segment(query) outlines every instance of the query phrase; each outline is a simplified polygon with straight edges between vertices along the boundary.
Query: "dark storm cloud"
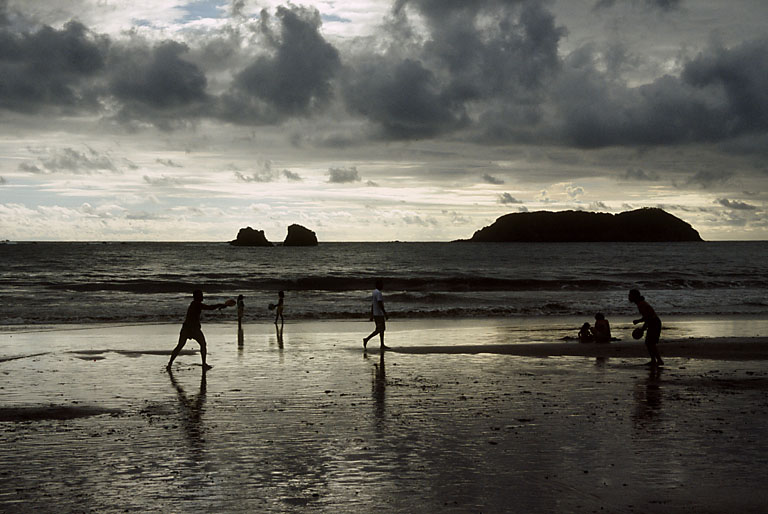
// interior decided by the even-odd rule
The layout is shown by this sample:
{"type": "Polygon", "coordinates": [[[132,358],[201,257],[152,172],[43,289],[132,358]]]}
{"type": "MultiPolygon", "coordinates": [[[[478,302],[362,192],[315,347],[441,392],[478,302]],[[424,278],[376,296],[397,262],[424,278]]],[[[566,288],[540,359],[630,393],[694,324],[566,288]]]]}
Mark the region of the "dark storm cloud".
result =
{"type": "Polygon", "coordinates": [[[19,32],[9,25],[0,24],[0,107],[21,112],[34,112],[46,107],[93,108],[97,105],[94,87],[90,80],[104,68],[108,43],[106,39],[91,34],[83,24],[71,21],[60,30],[45,26],[30,32],[19,32]]]}
{"type": "Polygon", "coordinates": [[[266,49],[269,53],[261,56],[236,75],[231,91],[222,96],[219,114],[228,120],[243,123],[277,122],[287,117],[307,115],[327,105],[333,94],[332,80],[340,67],[339,53],[330,43],[326,42],[320,33],[321,19],[317,10],[292,6],[277,8],[278,31],[273,30],[270,15],[262,10],[260,29],[266,49]]]}
{"type": "Polygon", "coordinates": [[[482,180],[490,184],[497,185],[501,185],[505,183],[505,181],[504,180],[494,176],[487,173],[483,175],[482,180]]]}
{"type": "Polygon", "coordinates": [[[417,139],[434,136],[454,129],[465,122],[462,108],[453,104],[444,94],[434,74],[419,62],[409,59],[397,62],[390,62],[383,58],[372,57],[365,62],[359,64],[353,76],[349,76],[345,88],[344,94],[349,107],[380,127],[385,137],[392,139],[417,139]]]}
{"type": "Polygon", "coordinates": [[[165,220],[169,219],[168,217],[157,213],[152,213],[145,211],[138,211],[136,212],[132,212],[125,215],[125,219],[129,220],[140,221],[148,221],[165,220]]]}
{"type": "Polygon", "coordinates": [[[182,168],[183,166],[177,163],[170,159],[163,159],[159,158],[155,160],[157,163],[167,167],[182,168]]]}
{"type": "Polygon", "coordinates": [[[245,174],[238,170],[234,170],[234,174],[237,180],[247,183],[263,183],[272,182],[278,180],[282,177],[290,181],[302,181],[303,179],[299,174],[286,169],[279,171],[273,169],[271,160],[257,162],[258,169],[248,174],[245,174]]]}
{"type": "Polygon", "coordinates": [[[730,200],[726,198],[721,198],[716,201],[717,205],[718,204],[731,209],[738,210],[757,210],[757,207],[747,203],[736,200],[730,200]]]}
{"type": "Polygon", "coordinates": [[[82,151],[71,148],[63,148],[50,151],[41,151],[29,149],[34,153],[46,153],[34,163],[26,162],[19,164],[19,170],[35,174],[47,174],[66,173],[87,175],[102,172],[120,173],[120,169],[112,157],[98,152],[90,147],[82,151]]]}
{"type": "Polygon", "coordinates": [[[715,96],[715,100],[724,102],[726,106],[723,113],[727,117],[720,121],[726,127],[727,135],[735,135],[757,131],[763,132],[768,129],[768,38],[758,41],[748,42],[732,49],[717,49],[706,54],[701,54],[686,66],[682,77],[685,82],[698,89],[721,91],[725,93],[715,96]]]}
{"type": "Polygon", "coordinates": [[[686,181],[685,185],[698,185],[705,189],[725,184],[727,182],[734,176],[733,172],[725,170],[711,171],[706,170],[697,172],[686,181]]]}
{"type": "Polygon", "coordinates": [[[544,86],[559,66],[558,41],[565,32],[554,24],[554,16],[538,2],[489,0],[469,2],[423,0],[400,0],[392,10],[398,32],[391,34],[388,51],[354,56],[345,77],[344,97],[351,110],[362,115],[380,128],[389,139],[415,139],[433,137],[467,127],[470,123],[469,107],[479,111],[478,117],[504,124],[525,123],[540,116],[537,104],[541,99],[544,86]],[[422,44],[420,32],[410,25],[419,25],[421,20],[429,33],[422,44]]]}
{"type": "Polygon", "coordinates": [[[711,50],[686,63],[681,77],[664,76],[649,84],[634,88],[610,80],[595,69],[590,49],[582,49],[569,57],[553,96],[562,117],[564,138],[579,147],[591,148],[614,145],[663,145],[696,142],[717,142],[744,135],[766,132],[768,126],[768,39],[745,43],[732,49],[711,50]]]}
{"type": "Polygon", "coordinates": [[[524,203],[522,201],[517,199],[512,196],[507,192],[504,193],[500,195],[499,195],[498,199],[499,203],[504,204],[520,204],[524,203]]]}
{"type": "Polygon", "coordinates": [[[624,173],[623,178],[628,180],[647,181],[655,181],[659,180],[659,175],[654,172],[648,172],[640,168],[630,168],[624,173]]]}
{"type": "MultiPolygon", "coordinates": [[[[639,3],[648,7],[659,9],[665,11],[678,10],[681,6],[684,0],[643,0],[639,3]]],[[[610,8],[614,6],[618,3],[626,3],[626,0],[598,0],[593,7],[597,10],[610,8]]]]}
{"type": "Polygon", "coordinates": [[[556,26],[554,16],[539,2],[512,0],[485,0],[470,2],[423,0],[402,0],[395,9],[412,6],[425,18],[431,30],[429,39],[424,48],[424,60],[441,62],[451,74],[447,89],[456,99],[467,100],[500,96],[505,97],[526,95],[539,89],[550,74],[559,66],[558,43],[566,30],[556,26]]]}
{"type": "Polygon", "coordinates": [[[188,51],[188,46],[172,41],[164,41],[153,47],[148,47],[140,43],[115,48],[109,57],[109,92],[122,103],[121,117],[130,120],[135,119],[146,120],[162,123],[163,118],[176,116],[191,117],[197,115],[196,111],[209,100],[206,91],[207,79],[203,72],[193,63],[183,57],[188,51]]]}
{"type": "MultiPolygon", "coordinates": [[[[314,144],[354,146],[366,137],[400,140],[441,138],[487,143],[523,143],[594,148],[614,146],[641,147],[694,143],[742,143],[760,154],[768,127],[768,39],[746,42],[731,48],[712,48],[683,63],[681,76],[666,75],[639,87],[630,87],[621,73],[637,68],[637,57],[627,48],[585,46],[561,58],[560,42],[566,33],[544,2],[529,0],[397,0],[382,31],[343,47],[345,56],[322,36],[322,18],[317,10],[288,4],[272,16],[263,10],[257,22],[242,16],[246,4],[232,1],[230,24],[184,44],[170,40],[151,44],[137,37],[111,41],[72,21],[59,30],[45,26],[21,31],[18,24],[0,23],[0,107],[30,113],[45,107],[68,107],[71,113],[100,109],[102,114],[130,123],[138,121],[169,129],[206,117],[246,125],[279,124],[291,118],[311,118],[327,108],[342,107],[372,130],[352,133],[331,132],[313,137],[314,144]]],[[[637,4],[665,10],[680,8],[682,0],[632,0],[637,4]]],[[[627,170],[625,180],[657,180],[657,175],[641,170],[627,170]]],[[[704,175],[691,180],[706,187],[714,182],[704,175]]],[[[0,22],[5,18],[7,2],[0,0],[0,22]]],[[[627,0],[597,2],[604,9],[627,0]]],[[[29,166],[44,169],[39,162],[29,166]]]]}
{"type": "Polygon", "coordinates": [[[348,168],[331,168],[328,170],[329,178],[328,183],[352,183],[362,181],[356,166],[348,168]]]}
{"type": "Polygon", "coordinates": [[[145,175],[143,177],[144,182],[152,186],[163,187],[173,187],[183,184],[179,179],[172,177],[163,176],[157,177],[152,177],[145,175]]]}
{"type": "Polygon", "coordinates": [[[281,173],[282,176],[291,181],[302,181],[303,179],[300,174],[286,169],[284,169],[281,173]]]}
{"type": "Polygon", "coordinates": [[[247,175],[235,170],[234,174],[236,179],[239,181],[247,183],[251,183],[255,182],[260,183],[265,183],[274,181],[276,177],[274,175],[271,171],[261,171],[252,173],[247,175]]]}

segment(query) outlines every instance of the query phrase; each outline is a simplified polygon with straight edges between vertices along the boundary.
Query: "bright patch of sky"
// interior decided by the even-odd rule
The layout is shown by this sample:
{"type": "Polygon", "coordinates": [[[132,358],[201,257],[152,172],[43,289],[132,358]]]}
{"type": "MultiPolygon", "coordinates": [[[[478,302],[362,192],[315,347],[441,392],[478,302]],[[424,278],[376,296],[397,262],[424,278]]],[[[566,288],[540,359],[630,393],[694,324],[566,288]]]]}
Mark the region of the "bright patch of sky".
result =
{"type": "Polygon", "coordinates": [[[203,0],[189,3],[180,7],[187,13],[178,21],[187,21],[204,19],[209,18],[216,19],[224,17],[228,15],[227,11],[229,7],[230,2],[222,1],[216,2],[203,0]]]}

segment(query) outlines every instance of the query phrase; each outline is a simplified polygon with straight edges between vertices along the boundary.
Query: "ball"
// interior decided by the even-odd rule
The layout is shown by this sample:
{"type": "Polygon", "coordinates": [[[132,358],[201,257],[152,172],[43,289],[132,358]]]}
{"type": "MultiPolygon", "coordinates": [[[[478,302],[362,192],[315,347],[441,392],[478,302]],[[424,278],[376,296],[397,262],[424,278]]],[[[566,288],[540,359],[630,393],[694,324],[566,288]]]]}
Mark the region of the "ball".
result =
{"type": "Polygon", "coordinates": [[[276,306],[275,304],[271,303],[268,305],[268,309],[270,310],[274,310],[276,306]]]}
{"type": "Polygon", "coordinates": [[[642,327],[636,327],[632,332],[632,337],[637,340],[641,339],[644,335],[644,331],[642,327]]]}

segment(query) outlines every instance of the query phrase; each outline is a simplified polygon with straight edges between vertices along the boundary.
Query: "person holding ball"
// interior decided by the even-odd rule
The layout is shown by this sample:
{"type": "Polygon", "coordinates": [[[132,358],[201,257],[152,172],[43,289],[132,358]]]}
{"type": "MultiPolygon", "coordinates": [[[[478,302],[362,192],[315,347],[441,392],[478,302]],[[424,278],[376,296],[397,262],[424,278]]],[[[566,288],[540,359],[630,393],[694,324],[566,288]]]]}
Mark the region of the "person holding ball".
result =
{"type": "Polygon", "coordinates": [[[643,322],[643,327],[633,330],[633,337],[637,339],[641,338],[643,330],[646,334],[645,343],[652,361],[647,364],[653,366],[663,366],[663,362],[659,353],[657,346],[659,342],[662,324],[660,319],[657,315],[652,307],[646,302],[644,298],[637,289],[631,289],[628,296],[629,301],[636,304],[640,314],[641,318],[632,321],[634,325],[643,322]]]}
{"type": "Polygon", "coordinates": [[[193,290],[193,299],[188,308],[185,319],[181,328],[178,342],[172,353],[166,368],[169,372],[174,361],[188,340],[193,339],[197,341],[200,347],[203,371],[213,368],[206,363],[207,347],[205,337],[201,330],[201,326],[200,317],[203,310],[209,310],[222,309],[236,304],[235,300],[229,299],[224,303],[213,305],[208,305],[203,303],[203,293],[200,289],[193,290]]]}

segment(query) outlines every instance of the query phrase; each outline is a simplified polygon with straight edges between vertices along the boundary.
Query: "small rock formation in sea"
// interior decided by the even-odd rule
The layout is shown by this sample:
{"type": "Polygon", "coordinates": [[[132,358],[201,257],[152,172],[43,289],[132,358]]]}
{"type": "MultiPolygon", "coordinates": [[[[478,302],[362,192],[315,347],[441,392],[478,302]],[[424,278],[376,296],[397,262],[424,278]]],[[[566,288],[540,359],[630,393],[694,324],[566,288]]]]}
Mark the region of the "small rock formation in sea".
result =
{"type": "Polygon", "coordinates": [[[256,230],[249,227],[239,229],[237,237],[235,240],[230,241],[230,244],[234,246],[273,246],[273,244],[267,240],[263,230],[256,230]]]}
{"type": "Polygon", "coordinates": [[[318,241],[315,232],[297,224],[293,224],[288,227],[288,232],[285,240],[282,246],[318,246],[318,241]]]}
{"type": "Polygon", "coordinates": [[[500,217],[494,223],[475,232],[471,239],[461,241],[478,242],[667,242],[702,241],[699,233],[686,222],[658,208],[644,208],[617,214],[571,211],[552,212],[547,211],[512,213],[500,217]]]}

